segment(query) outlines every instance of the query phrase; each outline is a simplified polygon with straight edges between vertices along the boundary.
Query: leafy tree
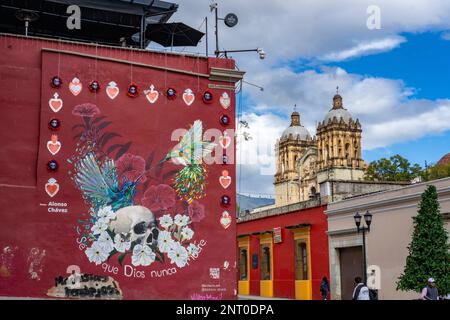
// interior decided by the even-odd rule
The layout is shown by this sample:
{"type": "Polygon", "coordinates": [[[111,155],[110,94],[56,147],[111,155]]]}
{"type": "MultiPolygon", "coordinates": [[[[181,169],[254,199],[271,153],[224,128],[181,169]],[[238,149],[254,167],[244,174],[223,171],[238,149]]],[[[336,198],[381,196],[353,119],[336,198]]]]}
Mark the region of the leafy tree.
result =
{"type": "Polygon", "coordinates": [[[432,277],[436,280],[436,284],[440,295],[444,295],[450,293],[450,257],[447,231],[444,226],[443,218],[440,212],[436,188],[435,186],[431,185],[423,192],[418,215],[413,220],[414,229],[412,239],[408,248],[409,252],[403,274],[399,278],[397,285],[397,290],[407,291],[412,290],[419,292],[427,283],[427,278],[432,277]]]}
{"type": "Polygon", "coordinates": [[[422,179],[422,180],[427,181],[450,177],[450,162],[447,163],[439,164],[434,165],[423,171],[421,175],[422,179]]]}
{"type": "Polygon", "coordinates": [[[418,164],[411,165],[409,161],[398,154],[390,157],[389,159],[383,158],[379,160],[371,162],[366,170],[365,177],[366,180],[375,181],[410,181],[417,177],[421,175],[422,169],[418,164]]]}

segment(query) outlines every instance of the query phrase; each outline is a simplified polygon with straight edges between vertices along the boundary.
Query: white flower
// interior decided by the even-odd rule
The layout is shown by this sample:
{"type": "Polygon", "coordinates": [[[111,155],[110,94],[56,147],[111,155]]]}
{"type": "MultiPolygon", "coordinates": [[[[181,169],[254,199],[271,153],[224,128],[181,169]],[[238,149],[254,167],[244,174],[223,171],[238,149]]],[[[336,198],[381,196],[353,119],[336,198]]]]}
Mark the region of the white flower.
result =
{"type": "Polygon", "coordinates": [[[171,235],[171,233],[167,231],[161,231],[158,236],[158,248],[160,252],[165,253],[169,251],[171,249],[175,242],[172,238],[171,235]]]}
{"type": "Polygon", "coordinates": [[[150,247],[146,245],[142,245],[138,244],[133,248],[132,263],[135,266],[143,265],[141,266],[147,266],[154,262],[156,257],[155,253],[152,251],[150,247]]]}
{"type": "Polygon", "coordinates": [[[130,241],[126,239],[124,234],[116,234],[114,240],[114,245],[115,249],[119,252],[125,252],[130,249],[131,245],[131,241],[130,241]]]}
{"type": "Polygon", "coordinates": [[[91,246],[85,250],[85,254],[86,254],[90,262],[94,262],[97,266],[98,265],[105,261],[108,257],[108,252],[106,252],[102,246],[101,246],[96,242],[94,242],[91,246]]]}
{"type": "Polygon", "coordinates": [[[97,215],[99,217],[106,217],[112,213],[114,213],[111,206],[105,206],[107,207],[102,207],[102,208],[98,210],[97,215]]]}
{"type": "Polygon", "coordinates": [[[173,220],[169,214],[166,214],[159,218],[160,226],[167,230],[173,223],[173,220]]]}
{"type": "Polygon", "coordinates": [[[105,252],[111,252],[114,248],[114,243],[110,235],[105,231],[103,231],[100,235],[97,241],[98,245],[104,248],[105,252]]]}
{"type": "Polygon", "coordinates": [[[192,229],[188,227],[184,227],[181,232],[182,239],[188,240],[192,239],[193,235],[194,235],[194,231],[192,229]]]}
{"type": "Polygon", "coordinates": [[[189,222],[189,216],[177,214],[175,217],[174,222],[178,227],[182,227],[187,225],[189,222]]]}
{"type": "Polygon", "coordinates": [[[96,221],[96,222],[92,227],[91,229],[94,235],[96,235],[100,234],[108,229],[108,222],[105,218],[101,218],[96,221]]]}
{"type": "Polygon", "coordinates": [[[178,242],[175,242],[171,249],[169,250],[168,255],[168,256],[171,260],[171,264],[175,263],[177,266],[181,268],[185,266],[187,262],[188,258],[188,253],[186,249],[178,242]]]}
{"type": "Polygon", "coordinates": [[[199,251],[198,247],[194,244],[190,244],[187,248],[187,249],[189,255],[195,257],[193,258],[197,258],[199,253],[199,251]]]}

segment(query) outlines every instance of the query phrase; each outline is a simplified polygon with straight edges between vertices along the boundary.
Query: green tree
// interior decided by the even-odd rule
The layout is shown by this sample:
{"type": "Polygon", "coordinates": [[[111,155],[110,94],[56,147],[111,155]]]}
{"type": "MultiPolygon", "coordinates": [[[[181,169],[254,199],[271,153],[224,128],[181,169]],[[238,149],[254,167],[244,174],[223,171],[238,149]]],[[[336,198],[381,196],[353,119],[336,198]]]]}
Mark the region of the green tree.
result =
{"type": "Polygon", "coordinates": [[[450,177],[450,161],[449,163],[437,164],[428,168],[428,169],[424,170],[422,174],[421,175],[423,181],[427,181],[450,177]]]}
{"type": "Polygon", "coordinates": [[[376,161],[371,162],[366,170],[365,175],[365,180],[376,181],[410,181],[417,177],[421,175],[422,169],[418,164],[411,165],[409,161],[398,154],[393,156],[388,159],[382,158],[376,161]]]}
{"type": "Polygon", "coordinates": [[[450,293],[450,257],[447,231],[444,226],[443,218],[440,212],[436,187],[431,185],[423,192],[417,216],[413,218],[413,223],[414,229],[411,242],[408,248],[409,252],[403,274],[402,273],[397,284],[397,290],[407,291],[412,290],[419,292],[427,283],[427,278],[432,277],[436,280],[436,284],[440,295],[444,295],[450,293]]]}

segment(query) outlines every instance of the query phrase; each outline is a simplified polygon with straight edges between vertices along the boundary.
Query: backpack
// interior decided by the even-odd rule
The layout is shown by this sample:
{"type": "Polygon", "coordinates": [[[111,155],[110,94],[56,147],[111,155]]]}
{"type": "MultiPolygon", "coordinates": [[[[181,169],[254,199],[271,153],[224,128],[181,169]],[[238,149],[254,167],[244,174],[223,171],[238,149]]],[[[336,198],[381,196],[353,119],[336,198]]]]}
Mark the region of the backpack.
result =
{"type": "Polygon", "coordinates": [[[370,289],[369,287],[369,294],[370,300],[378,300],[378,291],[374,289],[370,289]]]}

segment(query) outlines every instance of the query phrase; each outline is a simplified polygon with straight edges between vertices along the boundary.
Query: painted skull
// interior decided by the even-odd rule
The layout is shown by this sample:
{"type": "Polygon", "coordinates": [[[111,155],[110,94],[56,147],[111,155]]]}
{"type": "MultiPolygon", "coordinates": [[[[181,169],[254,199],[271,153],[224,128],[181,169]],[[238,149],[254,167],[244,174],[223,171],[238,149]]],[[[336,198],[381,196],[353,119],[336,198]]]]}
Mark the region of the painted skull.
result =
{"type": "Polygon", "coordinates": [[[142,206],[130,206],[119,209],[116,213],[116,219],[111,221],[108,228],[115,233],[130,234],[130,238],[131,242],[135,241],[138,243],[154,246],[156,245],[159,232],[154,214],[147,208],[142,206]]]}

